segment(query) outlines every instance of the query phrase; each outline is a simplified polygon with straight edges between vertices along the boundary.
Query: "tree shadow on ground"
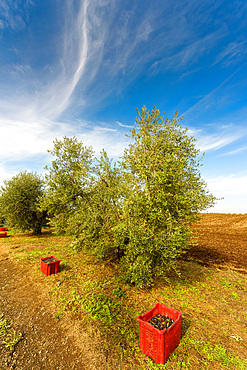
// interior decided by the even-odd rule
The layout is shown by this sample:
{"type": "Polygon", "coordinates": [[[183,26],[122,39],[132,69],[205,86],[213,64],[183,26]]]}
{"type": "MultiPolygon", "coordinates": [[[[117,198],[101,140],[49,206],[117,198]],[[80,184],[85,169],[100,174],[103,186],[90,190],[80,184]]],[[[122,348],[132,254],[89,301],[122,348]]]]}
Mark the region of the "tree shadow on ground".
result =
{"type": "Polygon", "coordinates": [[[181,321],[181,338],[183,338],[185,336],[191,325],[191,319],[184,314],[183,316],[182,314],[181,321]]]}
{"type": "Polygon", "coordinates": [[[176,270],[170,270],[164,273],[164,275],[159,277],[155,278],[154,285],[157,289],[159,286],[160,288],[164,285],[170,284],[174,285],[179,284],[183,282],[187,285],[192,284],[196,281],[204,281],[208,273],[206,266],[203,266],[196,261],[186,260],[180,257],[177,261],[176,270]]]}
{"type": "Polygon", "coordinates": [[[72,269],[72,267],[65,263],[63,263],[59,265],[59,272],[66,271],[68,271],[72,269]]]}
{"type": "Polygon", "coordinates": [[[216,264],[223,264],[228,261],[227,255],[223,253],[218,250],[211,248],[210,249],[202,245],[197,245],[195,246],[191,246],[186,253],[182,255],[179,259],[179,260],[190,261],[194,261],[204,266],[212,266],[216,264]]]}

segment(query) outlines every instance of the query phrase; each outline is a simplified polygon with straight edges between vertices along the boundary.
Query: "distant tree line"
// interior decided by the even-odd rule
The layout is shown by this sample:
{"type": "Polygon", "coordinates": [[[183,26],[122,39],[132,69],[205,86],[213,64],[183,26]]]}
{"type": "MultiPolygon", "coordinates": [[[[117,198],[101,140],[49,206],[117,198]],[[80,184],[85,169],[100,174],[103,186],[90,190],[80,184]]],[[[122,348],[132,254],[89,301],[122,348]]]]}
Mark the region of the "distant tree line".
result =
{"type": "Polygon", "coordinates": [[[200,213],[214,204],[215,198],[209,193],[200,173],[201,160],[200,151],[195,148],[195,139],[187,134],[187,129],[182,128],[176,114],[172,120],[165,119],[156,107],[151,111],[143,107],[136,120],[133,128],[130,132],[131,143],[117,163],[112,163],[104,149],[98,159],[94,154],[92,147],[86,147],[74,137],[54,141],[54,148],[49,152],[54,158],[50,167],[46,167],[47,173],[44,179],[34,173],[23,172],[4,182],[0,192],[0,215],[8,220],[8,224],[24,230],[31,230],[36,234],[41,233],[41,226],[47,219],[55,234],[65,233],[73,236],[72,247],[78,251],[83,249],[92,254],[98,259],[109,259],[119,263],[123,281],[141,286],[151,285],[155,277],[162,275],[165,271],[176,267],[176,258],[186,251],[193,234],[192,226],[200,217],[200,213]]]}

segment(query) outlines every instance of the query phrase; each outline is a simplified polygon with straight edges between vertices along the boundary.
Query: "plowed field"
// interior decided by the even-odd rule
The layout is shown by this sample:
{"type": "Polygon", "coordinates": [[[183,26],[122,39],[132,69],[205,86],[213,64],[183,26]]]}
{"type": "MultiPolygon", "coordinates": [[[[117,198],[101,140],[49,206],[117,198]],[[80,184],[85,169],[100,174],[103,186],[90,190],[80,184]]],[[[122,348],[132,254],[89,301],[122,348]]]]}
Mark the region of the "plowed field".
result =
{"type": "Polygon", "coordinates": [[[206,214],[202,220],[197,224],[196,228],[201,235],[200,235],[197,246],[192,246],[185,256],[186,259],[191,259],[205,265],[213,265],[222,268],[229,268],[240,272],[247,273],[247,215],[236,214],[238,215],[231,214],[206,214]]]}

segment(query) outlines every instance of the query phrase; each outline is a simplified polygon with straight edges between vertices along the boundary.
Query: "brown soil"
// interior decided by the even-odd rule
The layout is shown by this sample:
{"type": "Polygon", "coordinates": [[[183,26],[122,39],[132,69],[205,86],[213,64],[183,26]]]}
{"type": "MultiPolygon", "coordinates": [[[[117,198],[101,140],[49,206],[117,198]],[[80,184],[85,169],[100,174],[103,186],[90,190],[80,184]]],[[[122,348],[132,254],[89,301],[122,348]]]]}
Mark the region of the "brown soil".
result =
{"type": "Polygon", "coordinates": [[[0,342],[0,370],[47,370],[54,369],[65,370],[104,369],[105,359],[98,349],[96,339],[93,343],[80,329],[80,339],[78,339],[78,333],[76,324],[67,323],[65,319],[61,322],[56,320],[54,314],[54,306],[52,305],[46,292],[41,291],[45,288],[38,281],[33,282],[30,278],[26,267],[22,267],[12,260],[8,250],[0,243],[0,315],[12,322],[13,329],[23,334],[23,338],[16,346],[14,351],[8,351],[0,342]],[[93,355],[92,348],[95,350],[93,355]]]}
{"type": "Polygon", "coordinates": [[[207,266],[214,266],[218,268],[229,268],[243,273],[247,273],[247,214],[243,215],[235,214],[206,214],[200,222],[196,226],[196,228],[200,234],[197,246],[191,246],[190,250],[184,255],[184,259],[196,260],[197,262],[207,266]]]}
{"type": "MultiPolygon", "coordinates": [[[[12,258],[8,249],[0,240],[0,312],[8,319],[13,322],[13,329],[23,334],[23,338],[16,346],[15,350],[11,352],[7,351],[4,346],[0,344],[0,370],[44,370],[57,369],[61,370],[74,369],[107,369],[106,360],[95,342],[90,342],[89,338],[80,331],[80,341],[76,333],[76,328],[65,320],[57,321],[54,316],[54,309],[49,300],[48,295],[39,288],[40,281],[32,281],[28,275],[27,267],[18,265],[12,258]]],[[[196,261],[205,265],[211,265],[223,268],[230,268],[245,273],[247,272],[247,215],[236,215],[208,214],[197,226],[198,231],[204,234],[200,236],[198,246],[193,246],[186,254],[184,258],[196,261]]]]}

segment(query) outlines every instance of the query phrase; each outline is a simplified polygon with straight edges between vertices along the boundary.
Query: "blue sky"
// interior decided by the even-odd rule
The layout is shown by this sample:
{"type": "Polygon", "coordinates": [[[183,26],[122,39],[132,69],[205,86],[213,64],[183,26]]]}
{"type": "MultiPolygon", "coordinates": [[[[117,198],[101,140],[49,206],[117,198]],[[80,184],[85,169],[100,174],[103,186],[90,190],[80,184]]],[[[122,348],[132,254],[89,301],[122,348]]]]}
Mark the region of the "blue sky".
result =
{"type": "Polygon", "coordinates": [[[46,151],[52,148],[54,139],[74,135],[86,145],[92,145],[97,155],[103,147],[111,157],[117,158],[128,145],[128,139],[125,135],[134,124],[137,109],[145,105],[150,110],[155,105],[168,118],[172,118],[176,110],[183,117],[182,126],[189,128],[189,133],[196,138],[196,145],[205,155],[201,170],[202,178],[207,182],[209,190],[217,197],[225,197],[208,211],[228,213],[247,213],[247,20],[247,2],[243,0],[234,1],[218,0],[152,0],[1,0],[0,9],[0,183],[23,170],[44,173],[44,165],[49,164],[52,158],[46,151]]]}

